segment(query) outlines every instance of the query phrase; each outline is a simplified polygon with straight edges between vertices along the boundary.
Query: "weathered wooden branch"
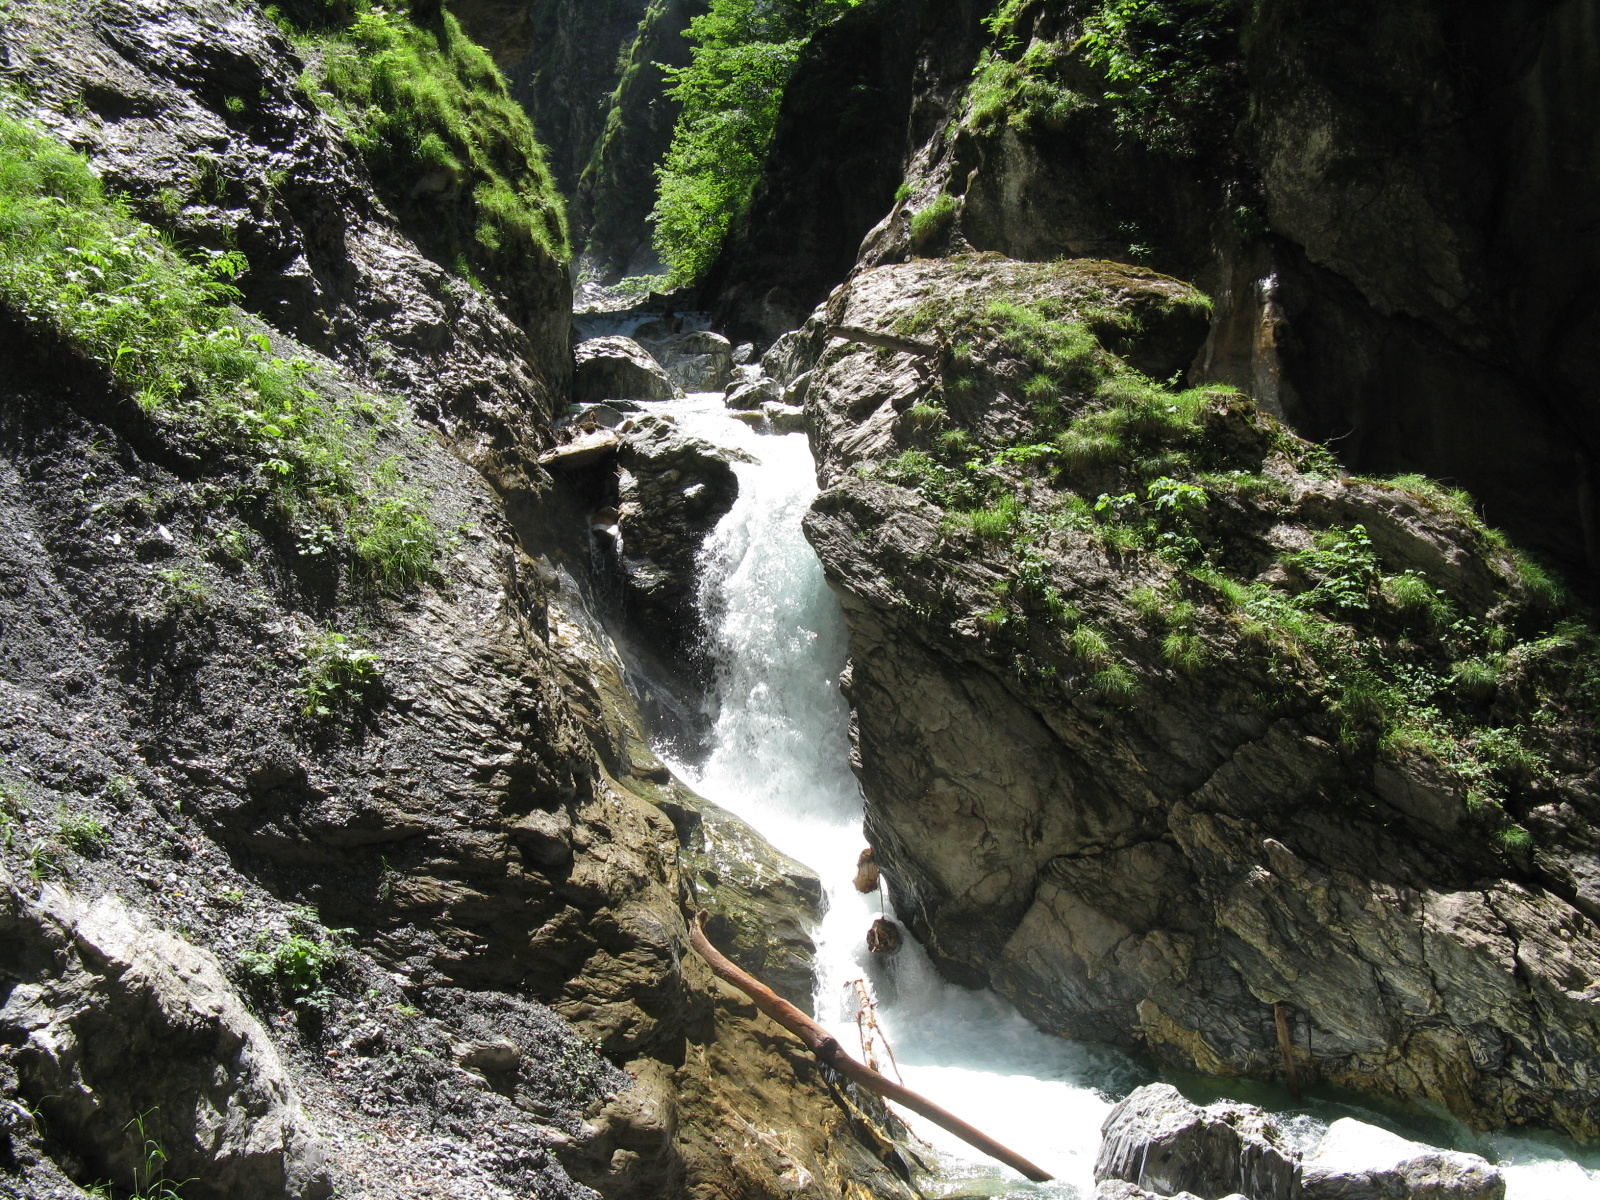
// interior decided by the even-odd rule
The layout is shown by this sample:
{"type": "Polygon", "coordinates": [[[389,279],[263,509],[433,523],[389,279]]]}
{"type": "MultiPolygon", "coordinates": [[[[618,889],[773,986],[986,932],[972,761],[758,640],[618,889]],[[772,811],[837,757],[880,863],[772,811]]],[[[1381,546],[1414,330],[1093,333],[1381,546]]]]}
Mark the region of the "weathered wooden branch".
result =
{"type": "Polygon", "coordinates": [[[1280,1049],[1284,1062],[1288,1086],[1291,1096],[1297,1104],[1302,1097],[1292,1050],[1292,1042],[1287,1022],[1286,1005],[1279,1001],[1274,1003],[1274,1014],[1280,1049]]]}
{"type": "Polygon", "coordinates": [[[991,1157],[1015,1169],[1034,1182],[1048,1181],[1054,1177],[942,1108],[851,1058],[822,1026],[735,965],[712,946],[703,929],[704,913],[688,924],[693,947],[718,976],[750,997],[758,1009],[797,1036],[821,1062],[862,1086],[917,1113],[991,1157]]]}

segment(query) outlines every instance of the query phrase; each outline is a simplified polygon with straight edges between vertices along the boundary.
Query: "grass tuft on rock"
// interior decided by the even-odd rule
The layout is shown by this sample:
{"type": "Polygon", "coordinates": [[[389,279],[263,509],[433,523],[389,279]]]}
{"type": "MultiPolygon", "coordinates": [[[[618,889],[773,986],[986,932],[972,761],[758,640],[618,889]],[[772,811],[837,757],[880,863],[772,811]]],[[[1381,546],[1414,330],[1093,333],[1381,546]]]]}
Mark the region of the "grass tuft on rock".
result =
{"type": "Polygon", "coordinates": [[[384,196],[428,252],[466,278],[504,285],[525,271],[529,257],[566,262],[570,255],[564,208],[531,123],[486,52],[470,40],[447,10],[421,21],[370,0],[347,0],[338,4],[299,5],[276,9],[279,22],[297,36],[313,65],[305,80],[315,99],[344,126],[384,196]]]}

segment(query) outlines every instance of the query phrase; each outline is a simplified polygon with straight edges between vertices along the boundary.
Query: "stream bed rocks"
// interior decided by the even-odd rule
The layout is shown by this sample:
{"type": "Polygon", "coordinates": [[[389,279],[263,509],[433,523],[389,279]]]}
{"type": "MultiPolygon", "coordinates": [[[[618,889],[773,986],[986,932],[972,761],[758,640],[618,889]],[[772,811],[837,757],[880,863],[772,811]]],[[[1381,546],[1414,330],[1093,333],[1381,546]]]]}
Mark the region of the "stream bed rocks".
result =
{"type": "Polygon", "coordinates": [[[1150,1196],[1206,1200],[1503,1200],[1506,1182],[1497,1168],[1478,1155],[1432,1149],[1347,1117],[1333,1123],[1310,1155],[1303,1156],[1274,1117],[1254,1105],[1220,1102],[1201,1108],[1191,1103],[1168,1083],[1142,1086],[1118,1103],[1102,1122],[1102,1145],[1095,1166],[1096,1200],[1144,1200],[1150,1196]]]}
{"type": "Polygon", "coordinates": [[[1301,1075],[1358,1089],[1439,1103],[1475,1126],[1531,1124],[1597,1134],[1593,1061],[1600,1048],[1600,932],[1590,871],[1599,806],[1590,775],[1595,728],[1581,697],[1591,635],[1558,619],[1560,600],[1464,507],[1425,481],[1354,480],[1227,389],[1165,390],[1130,368],[1142,339],[1181,337],[1198,302],[1181,284],[1144,270],[1083,261],[1030,265],[985,254],[873,268],[842,285],[786,348],[810,372],[805,405],[823,485],[805,527],[847,612],[852,658],[846,676],[870,838],[897,908],[946,974],[994,986],[1050,1031],[1146,1049],[1166,1062],[1215,1075],[1277,1078],[1282,1068],[1273,1006],[1283,1004],[1301,1075]],[[1487,655],[1493,701],[1453,683],[1453,662],[1487,655]],[[1534,730],[1516,763],[1498,756],[1510,729],[1534,730]]]}

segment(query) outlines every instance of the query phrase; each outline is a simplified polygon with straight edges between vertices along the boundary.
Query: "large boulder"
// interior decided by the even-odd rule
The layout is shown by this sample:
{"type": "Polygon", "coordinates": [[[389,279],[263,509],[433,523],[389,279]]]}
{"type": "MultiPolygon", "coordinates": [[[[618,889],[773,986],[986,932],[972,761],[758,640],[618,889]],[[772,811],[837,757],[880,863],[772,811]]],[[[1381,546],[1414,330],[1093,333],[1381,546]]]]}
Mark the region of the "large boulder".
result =
{"type": "Polygon", "coordinates": [[[1189,1191],[1205,1200],[1215,1200],[1240,1191],[1254,1200],[1295,1200],[1299,1196],[1301,1171],[1298,1153],[1291,1147],[1274,1121],[1258,1107],[1220,1102],[1202,1109],[1189,1102],[1170,1084],[1150,1084],[1135,1091],[1113,1108],[1102,1125],[1102,1142],[1095,1168],[1096,1181],[1120,1180],[1168,1197],[1189,1191]]]}
{"type": "Polygon", "coordinates": [[[1499,1169],[1477,1155],[1441,1150],[1412,1142],[1380,1128],[1349,1118],[1335,1120],[1315,1152],[1304,1163],[1302,1200],[1504,1200],[1506,1186],[1499,1169]]]}
{"type": "Polygon", "coordinates": [[[152,925],[110,894],[88,904],[50,887],[38,903],[26,899],[8,876],[0,875],[0,933],[15,982],[0,1010],[0,1038],[9,1045],[22,1096],[44,1117],[53,1140],[64,1144],[90,1175],[136,1189],[156,1185],[149,1157],[152,1146],[165,1156],[157,1169],[195,1200],[316,1200],[333,1194],[322,1145],[266,1032],[230,985],[214,955],[152,925]]]}
{"type": "Polygon", "coordinates": [[[642,330],[636,333],[636,338],[657,360],[675,384],[687,392],[713,392],[726,390],[734,366],[732,345],[724,336],[710,331],[690,331],[657,338],[645,338],[642,330]]]}
{"type": "Polygon", "coordinates": [[[630,338],[615,336],[587,339],[574,349],[573,403],[589,404],[611,399],[640,400],[658,400],[674,398],[679,392],[664,369],[644,348],[630,338]]]}

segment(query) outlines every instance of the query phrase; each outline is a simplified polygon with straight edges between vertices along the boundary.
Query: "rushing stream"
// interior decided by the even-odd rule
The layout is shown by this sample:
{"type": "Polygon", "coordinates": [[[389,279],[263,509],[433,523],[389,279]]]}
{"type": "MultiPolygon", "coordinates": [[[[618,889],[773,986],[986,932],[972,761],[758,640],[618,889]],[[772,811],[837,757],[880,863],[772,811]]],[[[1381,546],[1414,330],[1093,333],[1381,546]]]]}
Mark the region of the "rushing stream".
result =
{"type": "MultiPolygon", "coordinates": [[[[858,1047],[855,980],[865,980],[906,1085],[957,1113],[1056,1175],[1055,1184],[1031,1185],[918,1117],[909,1123],[936,1151],[947,1188],[964,1196],[1090,1197],[1101,1123],[1114,1098],[1153,1078],[1149,1068],[1111,1050],[1043,1035],[996,994],[957,987],[938,976],[920,946],[908,937],[898,954],[879,961],[864,948],[864,933],[881,911],[893,916],[883,892],[859,895],[851,884],[863,838],[861,793],[848,765],[848,710],[836,682],[848,655],[843,614],[799,525],[817,489],[805,435],[762,436],[728,415],[718,394],[648,405],[708,442],[743,449],[758,461],[737,466],[740,496],[704,548],[702,602],[712,634],[720,710],[707,760],[672,765],[704,795],[750,821],[775,845],[821,875],[829,905],[817,937],[817,1015],[850,1051],[858,1047]]],[[[1497,1158],[1507,1170],[1509,1200],[1598,1200],[1600,1162],[1580,1162],[1549,1142],[1504,1136],[1477,1139],[1443,1121],[1423,1127],[1329,1100],[1290,1110],[1286,1097],[1254,1088],[1236,1095],[1278,1110],[1296,1141],[1310,1150],[1330,1121],[1343,1115],[1386,1125],[1411,1138],[1444,1141],[1497,1158]]]]}

